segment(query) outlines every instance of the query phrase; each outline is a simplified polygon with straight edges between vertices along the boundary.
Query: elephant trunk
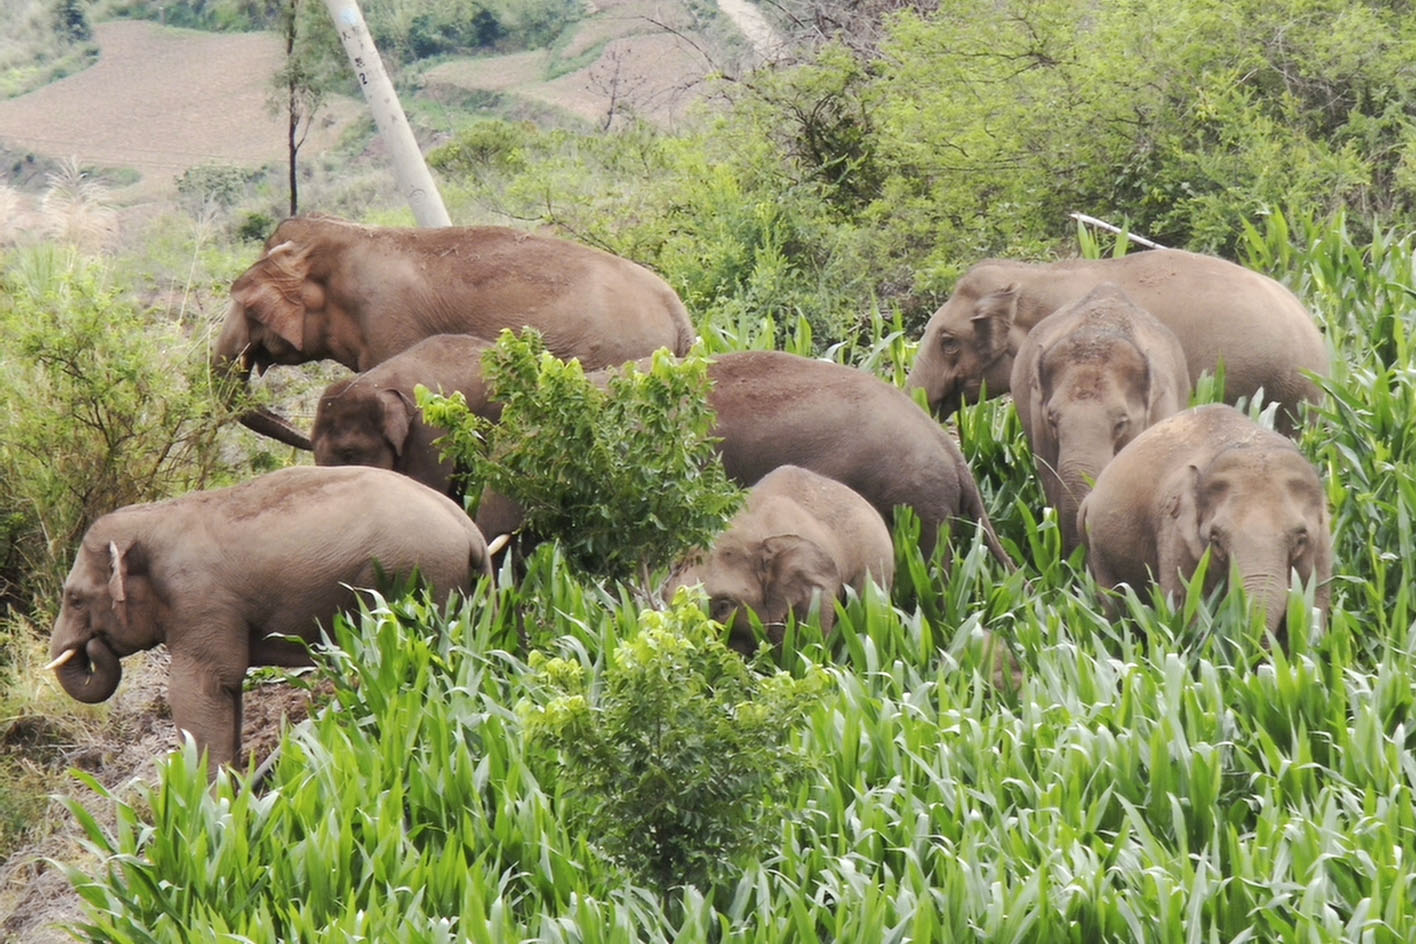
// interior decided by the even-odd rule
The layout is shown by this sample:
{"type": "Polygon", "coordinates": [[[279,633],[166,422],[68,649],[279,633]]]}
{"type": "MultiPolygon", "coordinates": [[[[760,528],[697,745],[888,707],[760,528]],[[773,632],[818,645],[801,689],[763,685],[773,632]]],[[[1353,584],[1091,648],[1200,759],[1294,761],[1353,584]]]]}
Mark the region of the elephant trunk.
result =
{"type": "Polygon", "coordinates": [[[1056,502],[1064,553],[1069,554],[1081,543],[1077,521],[1078,511],[1082,502],[1090,492],[1094,482],[1109,454],[1099,463],[1090,456],[1070,451],[1063,454],[1058,463],[1057,476],[1059,491],[1056,502]]]}
{"type": "MultiPolygon", "coordinates": [[[[253,365],[252,353],[248,350],[249,338],[242,328],[232,328],[233,324],[240,324],[241,311],[237,310],[228,315],[227,323],[217,341],[210,363],[213,375],[218,379],[224,402],[231,405],[248,382],[253,365]]],[[[308,436],[282,417],[265,407],[258,407],[245,411],[239,419],[242,424],[258,434],[298,449],[312,451],[313,447],[308,436]]]]}
{"type": "Polygon", "coordinates": [[[1262,555],[1248,560],[1241,556],[1236,561],[1239,578],[1251,605],[1264,607],[1265,628],[1276,634],[1286,619],[1289,584],[1287,560],[1281,556],[1275,557],[1271,549],[1265,549],[1262,555]]]}
{"type": "Polygon", "coordinates": [[[56,647],[60,655],[70,652],[74,655],[56,667],[57,678],[64,690],[73,698],[84,703],[100,703],[113,695],[121,679],[122,671],[119,656],[101,639],[93,636],[85,646],[56,647]]]}

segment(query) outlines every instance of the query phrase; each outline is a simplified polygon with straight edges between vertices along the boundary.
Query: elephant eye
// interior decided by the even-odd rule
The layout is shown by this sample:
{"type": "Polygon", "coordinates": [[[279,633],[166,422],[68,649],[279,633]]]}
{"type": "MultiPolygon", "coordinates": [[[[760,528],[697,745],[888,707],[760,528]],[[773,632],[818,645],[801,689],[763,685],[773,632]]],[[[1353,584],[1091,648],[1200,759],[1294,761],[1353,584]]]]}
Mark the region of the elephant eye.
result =
{"type": "Polygon", "coordinates": [[[1293,531],[1291,542],[1293,555],[1296,556],[1303,554],[1307,549],[1309,541],[1309,534],[1306,526],[1300,526],[1293,531]]]}
{"type": "Polygon", "coordinates": [[[710,601],[710,617],[715,621],[721,623],[726,623],[731,617],[737,605],[732,600],[725,598],[715,598],[710,601]]]}
{"type": "Polygon", "coordinates": [[[1113,432],[1113,436],[1118,439],[1125,435],[1128,431],[1130,426],[1130,418],[1127,416],[1122,416],[1115,421],[1113,432]]]}
{"type": "Polygon", "coordinates": [[[1211,556],[1213,560],[1223,560],[1227,557],[1225,535],[1218,529],[1212,529],[1209,538],[1209,545],[1211,552],[1211,556]]]}
{"type": "Polygon", "coordinates": [[[959,349],[960,345],[958,340],[955,336],[948,334],[942,334],[940,340],[940,347],[942,351],[948,354],[955,354],[959,349]]]}

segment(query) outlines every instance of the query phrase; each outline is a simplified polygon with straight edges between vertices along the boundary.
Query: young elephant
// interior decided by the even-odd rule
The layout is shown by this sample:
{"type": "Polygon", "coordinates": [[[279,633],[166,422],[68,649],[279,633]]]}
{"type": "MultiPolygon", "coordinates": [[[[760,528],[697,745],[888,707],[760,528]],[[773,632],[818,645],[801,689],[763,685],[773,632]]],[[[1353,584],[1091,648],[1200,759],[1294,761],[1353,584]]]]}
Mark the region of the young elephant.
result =
{"type": "Polygon", "coordinates": [[[891,535],[879,513],[866,500],[845,485],[791,464],[774,469],[751,489],[745,506],[709,550],[686,561],[671,577],[665,591],[668,595],[681,586],[701,584],[709,597],[711,617],[730,627],[730,645],[750,656],[756,647],[748,611],[755,613],[773,643],[780,646],[788,612],[803,619],[814,602],[819,605],[821,628],[828,633],[835,623],[834,601],[844,597],[846,586],[862,594],[869,579],[887,588],[893,580],[894,560],[891,535]]]}
{"type": "Polygon", "coordinates": [[[1305,581],[1316,578],[1315,601],[1325,614],[1329,606],[1332,543],[1325,491],[1316,470],[1287,438],[1261,427],[1229,405],[1210,405],[1183,411],[1147,429],[1105,466],[1079,511],[1078,524],[1091,572],[1099,583],[1110,588],[1125,583],[1140,589],[1155,580],[1167,594],[1178,595],[1208,547],[1211,557],[1206,590],[1227,579],[1232,565],[1250,599],[1264,608],[1268,629],[1277,632],[1284,624],[1291,569],[1305,581]]]}
{"type": "Polygon", "coordinates": [[[963,400],[977,400],[984,383],[990,397],[1009,392],[1013,360],[1027,333],[1041,321],[1103,282],[1117,283],[1133,301],[1174,332],[1183,348],[1192,383],[1204,372],[1214,373],[1224,364],[1226,402],[1252,396],[1261,386],[1267,399],[1280,404],[1277,426],[1284,431],[1295,429],[1300,402],[1320,400],[1321,391],[1302,371],[1327,374],[1330,362],[1326,344],[1313,319],[1296,297],[1275,280],[1220,258],[1177,250],[1160,249],[1100,260],[1068,260],[1044,265],[993,259],[975,264],[958,282],[950,299],[929,318],[907,386],[924,388],[931,409],[942,417],[954,412],[963,400]]]}
{"type": "Polygon", "coordinates": [[[1039,323],[1021,344],[1011,373],[1011,388],[1023,430],[1028,437],[1047,500],[1057,511],[1065,553],[1070,553],[1079,543],[1076,526],[1077,510],[1099,472],[1123,446],[1151,424],[1184,409],[1192,391],[1184,354],[1175,335],[1129,299],[1117,285],[1105,283],[1039,323]]]}
{"type": "Polygon", "coordinates": [[[240,745],[242,682],[249,666],[309,664],[305,649],[279,637],[294,636],[313,642],[337,611],[355,603],[354,587],[371,587],[380,574],[409,576],[415,569],[442,598],[454,590],[469,591],[480,576],[490,576],[486,545],[478,529],[452,500],[403,476],[379,469],[292,467],[232,487],[122,508],[98,519],[86,533],[66,581],[51,643],[52,666],[68,695],[92,704],[110,698],[121,680],[120,657],[165,643],[171,655],[169,702],[174,722],[208,752],[212,767],[236,762],[240,745]]]}
{"type": "MultiPolygon", "coordinates": [[[[489,399],[483,377],[481,357],[494,343],[471,335],[436,334],[362,373],[328,386],[319,401],[310,439],[315,461],[320,466],[361,465],[394,470],[460,501],[461,497],[453,482],[453,463],[442,460],[434,441],[445,432],[424,422],[415,400],[415,388],[420,384],[437,393],[462,392],[472,413],[496,421],[502,405],[489,399]]],[[[487,492],[482,496],[476,521],[484,534],[495,536],[516,530],[523,518],[519,506],[499,493],[487,492]]]]}

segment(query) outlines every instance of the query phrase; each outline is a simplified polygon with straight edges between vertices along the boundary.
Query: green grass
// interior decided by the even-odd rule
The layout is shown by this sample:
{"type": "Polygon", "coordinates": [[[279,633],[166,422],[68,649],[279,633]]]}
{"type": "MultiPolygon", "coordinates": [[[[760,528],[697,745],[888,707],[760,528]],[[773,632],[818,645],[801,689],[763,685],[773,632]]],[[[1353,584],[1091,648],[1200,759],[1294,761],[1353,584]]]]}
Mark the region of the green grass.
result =
{"type": "MultiPolygon", "coordinates": [[[[226,775],[211,789],[192,750],[173,756],[147,794],[105,828],[74,803],[95,860],[68,871],[89,907],[78,936],[89,941],[703,941],[1391,941],[1416,940],[1416,752],[1416,631],[1409,566],[1416,495],[1416,397],[1409,355],[1413,240],[1385,235],[1358,247],[1342,229],[1273,217],[1248,235],[1249,263],[1290,283],[1320,316],[1336,356],[1326,403],[1300,445],[1325,474],[1337,540],[1332,612],[1324,626],[1311,613],[1312,587],[1291,591],[1287,647],[1274,647],[1238,594],[1205,600],[1199,579],[1183,601],[1130,593],[1115,601],[1116,618],[1076,557],[1064,559],[1013,412],[999,400],[965,408],[958,421],[961,440],[1001,536],[1023,565],[1005,574],[973,533],[957,533],[953,568],[917,551],[909,514],[896,520],[899,572],[894,590],[848,601],[829,639],[811,624],[789,626],[786,655],[757,657],[763,676],[824,673],[824,689],[791,737],[811,772],[785,789],[763,853],[729,861],[717,882],[663,893],[635,884],[578,824],[584,799],[558,782],[516,708],[544,696],[523,641],[579,667],[591,693],[606,680],[608,654],[638,631],[641,611],[621,586],[582,583],[552,547],[537,553],[519,584],[441,613],[416,597],[381,602],[341,625],[320,673],[336,685],[327,709],[287,734],[269,783],[254,791],[226,775]],[[1003,641],[1022,670],[1018,685],[995,686],[983,635],[1003,641]]],[[[832,350],[898,381],[912,353],[896,317],[872,315],[871,339],[832,350]]],[[[721,350],[766,340],[810,351],[810,324],[803,319],[783,333],[774,323],[712,335],[721,350]]],[[[685,745],[712,756],[715,742],[685,745]]]]}

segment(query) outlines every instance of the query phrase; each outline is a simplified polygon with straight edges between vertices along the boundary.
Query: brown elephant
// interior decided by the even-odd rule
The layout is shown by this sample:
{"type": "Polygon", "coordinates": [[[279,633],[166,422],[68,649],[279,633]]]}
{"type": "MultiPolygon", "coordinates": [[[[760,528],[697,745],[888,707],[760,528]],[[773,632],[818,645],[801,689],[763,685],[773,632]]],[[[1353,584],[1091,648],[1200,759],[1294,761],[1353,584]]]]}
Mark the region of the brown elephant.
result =
{"type": "Polygon", "coordinates": [[[1006,566],[1014,566],[996,537],[977,485],[954,439],[900,389],[863,370],[782,352],[750,351],[716,355],[708,369],[713,385],[708,402],[717,415],[712,435],[721,439],[718,448],[729,477],[747,487],[780,465],[794,464],[843,483],[864,497],[889,522],[897,505],[908,505],[921,521],[920,545],[927,553],[934,548],[940,526],[951,520],[980,524],[991,553],[1006,566]]]}
{"type": "MultiPolygon", "coordinates": [[[[529,326],[540,330],[548,349],[562,358],[578,357],[586,369],[621,363],[665,347],[682,356],[694,341],[694,331],[683,303],[667,283],[644,267],[601,250],[560,239],[499,227],[413,229],[363,226],[334,218],[294,218],[283,221],[268,240],[263,256],[235,280],[231,289],[232,303],[214,347],[213,366],[245,376],[274,364],[296,364],[331,358],[354,370],[366,370],[431,335],[460,332],[494,339],[502,329],[529,326]]],[[[243,418],[253,430],[307,449],[308,439],[269,411],[243,418]]]]}
{"type": "Polygon", "coordinates": [[[1079,545],[1076,523],[1078,507],[1101,470],[1117,452],[1148,426],[1187,407],[1192,389],[1184,353],[1175,335],[1133,302],[1113,283],[1104,283],[1042,321],[1024,339],[1013,362],[1010,384],[1021,425],[1029,441],[1047,501],[1057,510],[1064,551],[1068,554],[1079,545]]]}
{"type": "MultiPolygon", "coordinates": [[[[921,546],[933,550],[940,525],[951,519],[982,523],[991,553],[1008,566],[1012,563],[998,542],[975,482],[955,441],[900,389],[862,370],[781,352],[753,351],[716,355],[707,369],[713,386],[708,399],[717,416],[711,435],[719,439],[718,448],[729,477],[746,488],[780,465],[795,464],[844,483],[866,498],[888,522],[896,505],[912,506],[921,521],[921,546]]],[[[367,454],[388,452],[377,444],[390,420],[375,409],[352,417],[348,440],[373,444],[367,454]]],[[[437,462],[430,445],[406,438],[401,463],[424,470],[437,462]]],[[[610,373],[599,370],[588,375],[593,382],[607,384],[610,373]]],[[[385,412],[395,410],[395,398],[380,398],[385,412]]],[[[421,366],[408,364],[409,376],[420,376],[421,366]]],[[[469,389],[476,387],[468,376],[459,380],[469,389]]],[[[493,415],[495,404],[486,404],[483,415],[493,415]]]]}
{"type": "Polygon", "coordinates": [[[1028,332],[1045,318],[1104,282],[1112,282],[1177,336],[1184,351],[1192,384],[1205,372],[1214,374],[1223,363],[1226,386],[1223,399],[1230,403],[1263,389],[1266,399],[1280,403],[1277,426],[1284,431],[1294,430],[1300,402],[1320,400],[1320,390],[1302,371],[1326,375],[1330,365],[1326,344],[1314,320],[1293,294],[1273,279],[1219,258],[1178,250],[1160,249],[1100,260],[1073,260],[1044,264],[989,259],[972,267],[958,282],[951,298],[928,320],[906,388],[923,388],[932,411],[943,417],[955,411],[963,400],[976,400],[985,386],[990,397],[1009,392],[1014,358],[1028,332]]]}
{"type": "MultiPolygon", "coordinates": [[[[461,491],[455,482],[453,462],[442,460],[435,442],[445,431],[425,423],[415,401],[415,389],[419,384],[442,394],[462,393],[472,413],[496,421],[502,406],[488,397],[481,364],[482,354],[495,345],[490,341],[469,335],[433,335],[361,373],[328,386],[319,399],[310,441],[317,466],[360,465],[391,469],[461,501],[461,491]]],[[[485,492],[478,505],[477,524],[485,535],[498,536],[518,529],[523,516],[518,505],[497,492],[485,492]]]]}
{"type": "Polygon", "coordinates": [[[1185,410],[1145,430],[1103,469],[1079,511],[1078,522],[1089,568],[1100,585],[1112,588],[1124,583],[1139,589],[1155,581],[1169,595],[1180,596],[1207,548],[1210,553],[1206,590],[1228,580],[1232,566],[1253,604],[1264,609],[1267,628],[1278,633],[1284,625],[1291,570],[1305,581],[1316,580],[1315,600],[1324,614],[1329,610],[1332,542],[1325,490],[1316,470],[1289,439],[1260,426],[1231,406],[1215,404],[1185,410]]]}
{"type": "Polygon", "coordinates": [[[847,586],[861,595],[870,579],[888,589],[895,573],[891,531],[873,506],[847,486],[797,466],[783,465],[771,471],[750,489],[746,504],[708,550],[689,557],[672,573],[664,591],[670,596],[679,587],[700,584],[709,598],[710,616],[730,629],[729,644],[749,656],[757,649],[749,613],[755,614],[773,644],[780,646],[789,612],[803,620],[813,605],[818,606],[821,630],[828,632],[835,626],[834,600],[844,599],[847,586]]]}
{"type": "Polygon", "coordinates": [[[242,683],[248,667],[259,665],[300,666],[309,662],[305,648],[281,638],[291,635],[312,642],[338,611],[355,603],[354,587],[373,587],[378,575],[410,575],[415,569],[441,599],[454,590],[466,592],[490,570],[484,536],[452,500],[403,476],[379,469],[291,467],[226,488],[122,508],[98,519],[85,534],[66,583],[50,646],[61,687],[75,699],[95,704],[112,696],[122,676],[120,657],[165,643],[171,655],[169,702],[174,722],[208,752],[211,766],[235,763],[240,748],[242,683]]]}

